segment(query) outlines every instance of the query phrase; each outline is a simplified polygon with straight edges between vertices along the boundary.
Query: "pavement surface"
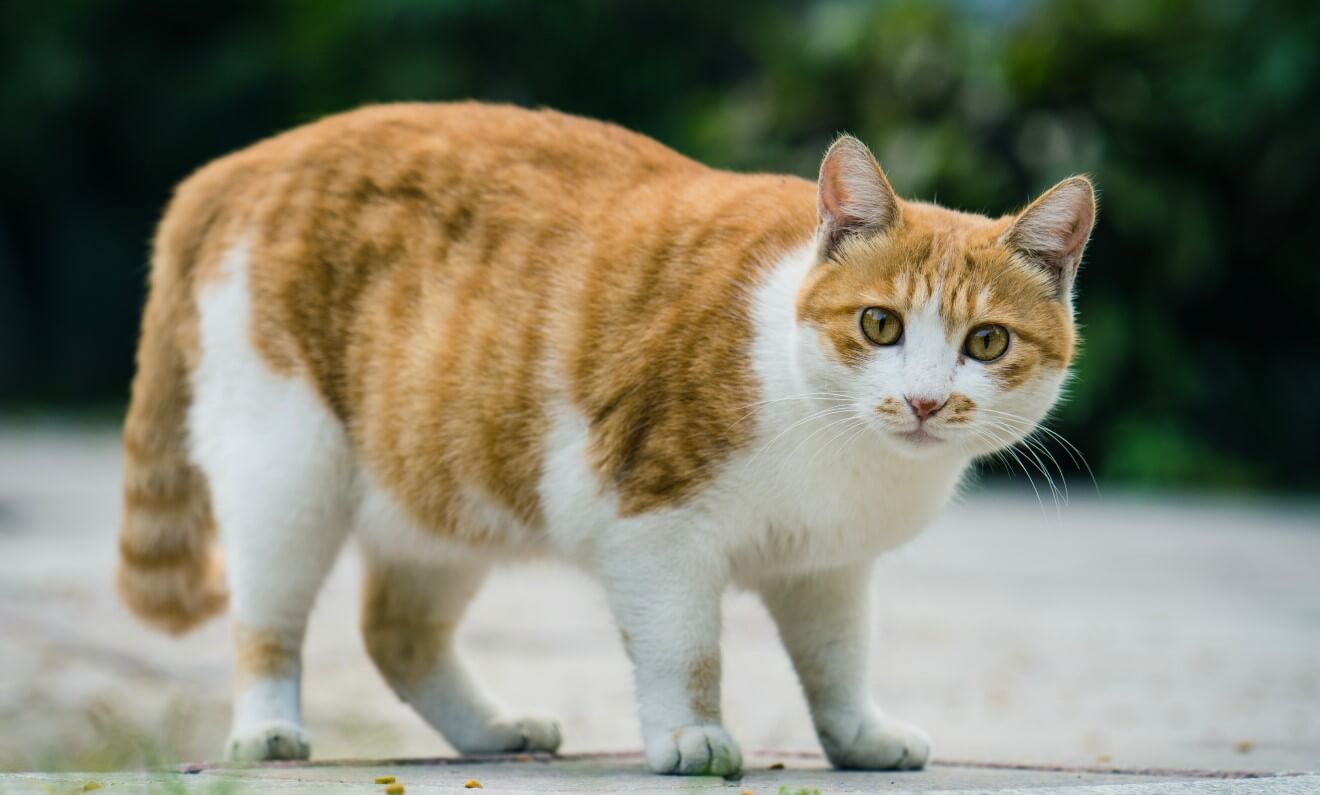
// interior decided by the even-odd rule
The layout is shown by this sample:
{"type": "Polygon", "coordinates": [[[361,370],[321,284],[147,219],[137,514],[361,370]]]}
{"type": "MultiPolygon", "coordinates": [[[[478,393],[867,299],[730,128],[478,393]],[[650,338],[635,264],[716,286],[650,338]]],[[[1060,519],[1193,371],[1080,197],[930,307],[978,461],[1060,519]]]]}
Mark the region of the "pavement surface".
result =
{"type": "MultiPolygon", "coordinates": [[[[1098,494],[1084,475],[1071,475],[1071,504],[1038,503],[1030,491],[971,491],[920,538],[879,562],[875,586],[879,636],[873,688],[888,712],[922,726],[934,737],[937,765],[920,774],[843,774],[826,771],[816,749],[804,702],[769,619],[753,596],[732,593],[726,599],[725,723],[745,748],[768,748],[790,765],[786,771],[752,770],[741,783],[710,781],[701,786],[723,790],[920,791],[1061,791],[1104,784],[1111,793],[1203,791],[1320,792],[1315,778],[1216,779],[1194,771],[1320,771],[1320,503],[1198,500],[1098,494]],[[1142,776],[1113,770],[1173,771],[1142,776]]],[[[229,635],[222,619],[180,640],[159,635],[135,622],[117,602],[112,585],[119,484],[118,437],[105,430],[0,426],[0,771],[101,771],[215,758],[227,732],[229,635]]],[[[493,691],[518,712],[556,715],[562,722],[566,754],[633,751],[639,744],[629,669],[598,585],[577,571],[548,563],[502,570],[487,584],[462,629],[468,656],[493,691]]],[[[307,649],[305,712],[317,760],[441,757],[452,751],[388,691],[368,661],[356,631],[358,563],[350,550],[328,582],[312,620],[307,649]]],[[[490,789],[655,792],[694,788],[697,783],[645,775],[636,757],[596,755],[543,764],[406,764],[411,788],[441,791],[477,777],[490,789]]],[[[365,791],[382,768],[363,765],[249,769],[244,783],[280,791],[365,791]]],[[[0,793],[76,789],[88,776],[27,774],[0,777],[0,793]]],[[[211,791],[235,774],[210,768],[159,784],[167,791],[211,791]]],[[[99,774],[106,789],[143,787],[141,774],[99,774]]]]}
{"type": "Polygon", "coordinates": [[[1199,795],[1218,793],[1263,793],[1267,795],[1312,795],[1320,790],[1320,775],[1229,775],[1190,771],[1129,771],[1121,773],[1081,769],[1051,769],[938,764],[918,773],[833,772],[816,756],[755,752],[746,756],[747,768],[739,779],[661,777],[646,773],[639,754],[579,755],[556,759],[525,757],[498,760],[430,759],[364,763],[271,765],[239,769],[195,765],[173,773],[49,774],[19,774],[0,780],[7,793],[85,792],[88,786],[105,793],[151,791],[198,794],[256,792],[339,794],[385,792],[384,781],[403,785],[405,792],[460,792],[471,789],[503,793],[626,793],[630,795],[705,792],[740,795],[824,795],[831,793],[1026,793],[1030,795],[1199,795]]]}

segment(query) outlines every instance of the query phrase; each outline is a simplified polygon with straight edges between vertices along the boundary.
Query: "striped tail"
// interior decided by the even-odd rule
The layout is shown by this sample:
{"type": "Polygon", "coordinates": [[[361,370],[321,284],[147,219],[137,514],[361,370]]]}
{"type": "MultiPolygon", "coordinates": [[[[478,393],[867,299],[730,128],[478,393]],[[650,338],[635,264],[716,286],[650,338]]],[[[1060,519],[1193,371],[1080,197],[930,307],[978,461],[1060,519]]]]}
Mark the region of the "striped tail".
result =
{"type": "Polygon", "coordinates": [[[187,414],[191,399],[189,363],[181,344],[195,338],[196,312],[190,287],[190,268],[178,246],[170,246],[172,219],[167,216],[156,242],[150,289],[137,356],[137,369],[124,431],[124,501],[117,586],[122,599],[143,620],[176,635],[187,631],[224,610],[227,598],[206,477],[188,458],[187,414]]]}

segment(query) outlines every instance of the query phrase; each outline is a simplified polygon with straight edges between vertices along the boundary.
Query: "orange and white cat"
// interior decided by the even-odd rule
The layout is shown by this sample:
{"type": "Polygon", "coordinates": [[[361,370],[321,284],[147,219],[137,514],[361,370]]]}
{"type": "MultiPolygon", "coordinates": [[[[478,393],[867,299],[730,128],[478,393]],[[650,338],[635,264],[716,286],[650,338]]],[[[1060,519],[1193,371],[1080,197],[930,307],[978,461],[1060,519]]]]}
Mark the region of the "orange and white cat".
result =
{"type": "Polygon", "coordinates": [[[462,752],[555,751],[561,738],[554,721],[510,716],[476,682],[454,646],[455,628],[491,563],[551,554],[594,572],[603,582],[634,667],[646,759],[655,772],[730,775],[741,768],[739,747],[720,724],[720,599],[729,586],[758,591],[776,622],[803,685],[823,748],[837,767],[921,768],[931,749],[922,731],[884,715],[870,695],[868,581],[874,557],[917,534],[952,496],[970,462],[1022,439],[1055,403],[1074,349],[1071,288],[1096,212],[1091,183],[1071,177],[1017,215],[992,219],[898,198],[865,145],[843,136],[826,153],[818,181],[715,171],[622,128],[556,113],[470,103],[371,107],[312,123],[211,163],[181,184],[159,228],[126,433],[126,479],[119,590],[140,616],[179,633],[230,605],[235,615],[236,685],[230,759],[307,758],[300,712],[300,648],[313,599],[348,535],[355,535],[367,563],[362,628],[370,654],[393,689],[462,752]]]}

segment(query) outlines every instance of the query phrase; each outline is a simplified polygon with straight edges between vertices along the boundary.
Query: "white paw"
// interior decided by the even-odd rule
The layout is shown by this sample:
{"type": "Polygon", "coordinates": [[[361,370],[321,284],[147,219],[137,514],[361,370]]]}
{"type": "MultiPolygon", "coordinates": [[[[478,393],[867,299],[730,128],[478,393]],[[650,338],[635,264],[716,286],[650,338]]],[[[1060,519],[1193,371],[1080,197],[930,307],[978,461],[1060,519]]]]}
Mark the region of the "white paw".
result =
{"type": "Polygon", "coordinates": [[[534,751],[555,752],[562,741],[558,723],[552,720],[540,718],[526,718],[514,720],[502,720],[487,724],[472,736],[454,740],[453,744],[462,754],[484,754],[534,751]]]}
{"type": "Polygon", "coordinates": [[[737,774],[741,770],[742,760],[739,747],[728,733],[719,725],[695,725],[681,728],[668,733],[658,733],[646,740],[646,756],[649,766],[654,772],[663,774],[729,776],[737,774]]]}
{"type": "Polygon", "coordinates": [[[869,716],[858,720],[837,723],[827,729],[822,728],[819,735],[825,753],[835,767],[849,769],[884,770],[913,770],[923,768],[930,756],[931,745],[928,736],[917,727],[901,722],[873,716],[869,716]]]}
{"type": "Polygon", "coordinates": [[[307,734],[302,728],[292,723],[281,721],[270,721],[252,725],[232,734],[226,745],[226,760],[234,762],[254,762],[274,760],[307,760],[310,756],[310,743],[307,734]]]}

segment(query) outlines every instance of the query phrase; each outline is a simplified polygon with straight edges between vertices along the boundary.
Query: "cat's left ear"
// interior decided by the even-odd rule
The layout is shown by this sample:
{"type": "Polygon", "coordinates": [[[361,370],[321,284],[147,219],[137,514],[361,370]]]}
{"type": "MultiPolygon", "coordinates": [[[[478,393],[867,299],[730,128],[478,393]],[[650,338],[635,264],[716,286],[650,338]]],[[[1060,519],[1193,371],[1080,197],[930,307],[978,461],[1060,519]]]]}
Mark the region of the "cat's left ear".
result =
{"type": "Polygon", "coordinates": [[[1090,180],[1082,176],[1074,176],[1057,184],[1020,213],[1001,239],[1003,243],[1013,248],[1044,269],[1054,278],[1059,298],[1068,298],[1086,245],[1093,228],[1096,212],[1095,192],[1090,180]]]}
{"type": "Polygon", "coordinates": [[[818,210],[820,225],[820,255],[822,259],[829,259],[846,239],[854,235],[885,232],[900,221],[900,208],[898,198],[870,150],[861,141],[845,134],[833,143],[823,159],[818,182],[818,210]]]}

